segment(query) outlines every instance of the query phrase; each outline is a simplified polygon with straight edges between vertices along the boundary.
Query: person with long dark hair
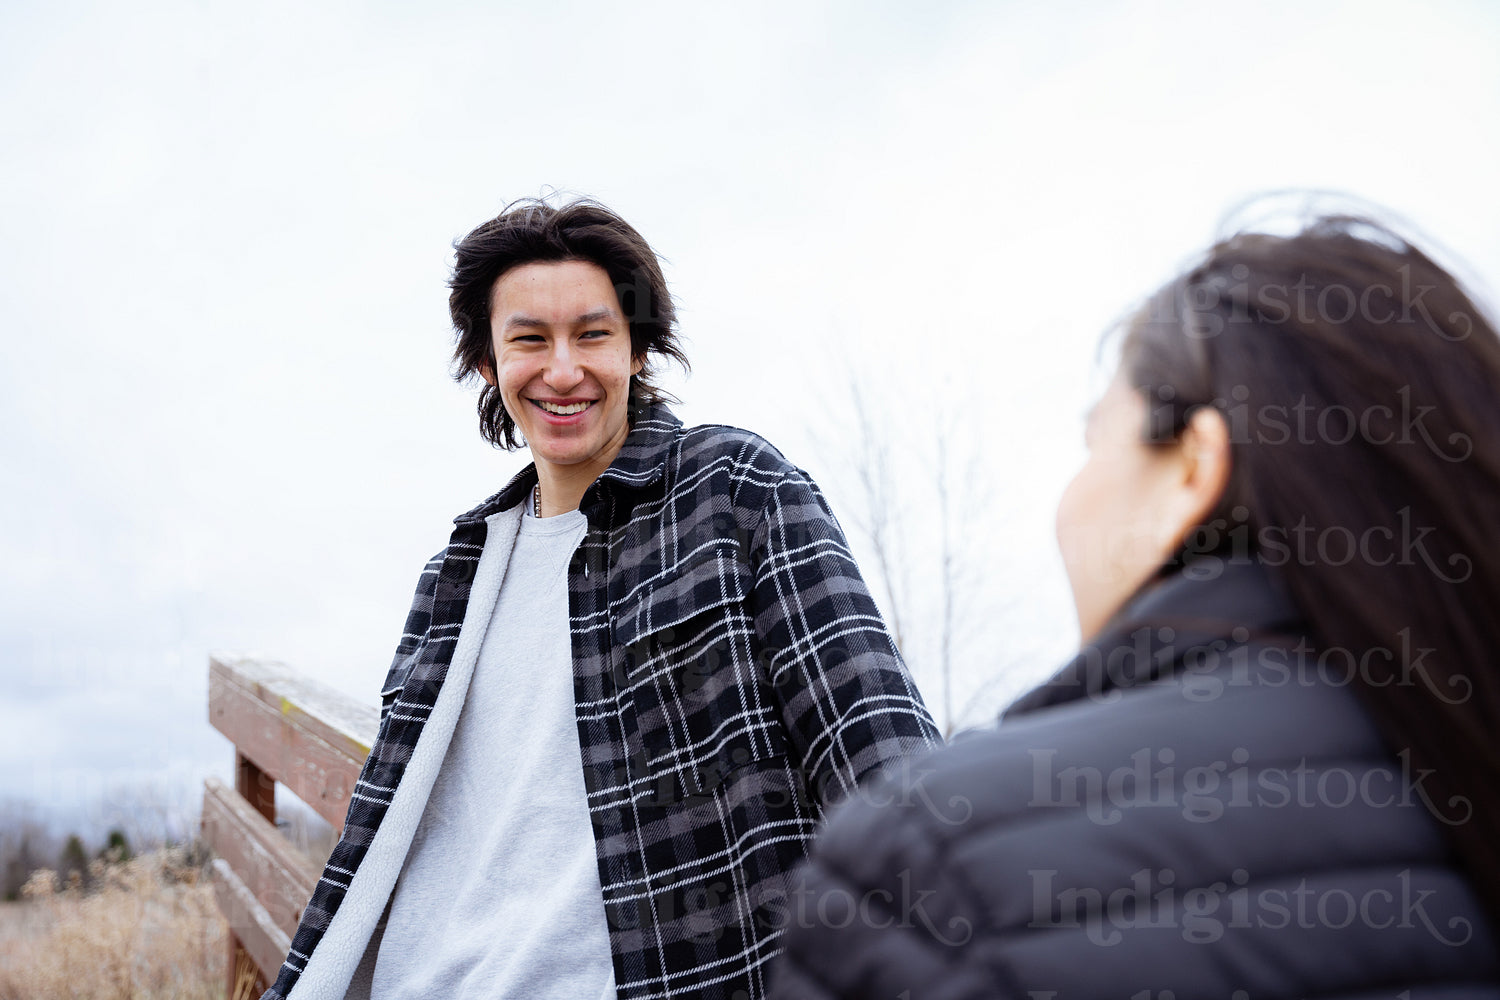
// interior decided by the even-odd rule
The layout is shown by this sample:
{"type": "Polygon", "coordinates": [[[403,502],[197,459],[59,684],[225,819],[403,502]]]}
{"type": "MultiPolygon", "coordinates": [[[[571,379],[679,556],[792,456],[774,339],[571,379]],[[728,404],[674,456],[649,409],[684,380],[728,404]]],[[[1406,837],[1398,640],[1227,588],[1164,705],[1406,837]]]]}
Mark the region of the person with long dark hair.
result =
{"type": "Polygon", "coordinates": [[[955,742],[834,816],[781,915],[788,927],[776,995],[784,997],[1231,997],[1500,996],[1495,930],[1500,924],[1500,758],[1492,736],[1500,716],[1500,556],[1500,338],[1473,299],[1431,258],[1383,225],[1359,217],[1321,216],[1288,236],[1246,231],[1227,238],[1158,292],[1125,324],[1116,376],[1088,418],[1089,458],[1059,503],[1057,529],[1085,643],[1074,661],[1010,709],[998,729],[955,742]]]}

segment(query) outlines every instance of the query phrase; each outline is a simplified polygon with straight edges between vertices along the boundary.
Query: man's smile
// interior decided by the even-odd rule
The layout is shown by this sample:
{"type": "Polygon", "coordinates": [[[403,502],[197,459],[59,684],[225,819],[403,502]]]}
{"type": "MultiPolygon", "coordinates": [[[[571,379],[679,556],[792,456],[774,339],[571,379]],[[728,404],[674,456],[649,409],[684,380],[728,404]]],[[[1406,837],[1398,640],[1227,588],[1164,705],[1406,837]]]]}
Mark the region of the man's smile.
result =
{"type": "Polygon", "coordinates": [[[531,401],[546,412],[556,415],[570,415],[580,413],[592,406],[595,401],[591,400],[580,401],[564,404],[541,400],[533,399],[531,401]]]}

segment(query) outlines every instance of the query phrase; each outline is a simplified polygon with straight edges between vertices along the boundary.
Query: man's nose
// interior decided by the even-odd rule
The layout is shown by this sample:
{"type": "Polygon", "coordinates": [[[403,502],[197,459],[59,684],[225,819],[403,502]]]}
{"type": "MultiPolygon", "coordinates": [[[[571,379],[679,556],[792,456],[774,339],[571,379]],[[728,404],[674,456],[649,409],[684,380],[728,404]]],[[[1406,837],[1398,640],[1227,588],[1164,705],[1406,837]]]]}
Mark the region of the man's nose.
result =
{"type": "Polygon", "coordinates": [[[578,357],[567,342],[556,342],[549,354],[544,378],[550,388],[560,392],[576,386],[583,377],[578,357]]]}

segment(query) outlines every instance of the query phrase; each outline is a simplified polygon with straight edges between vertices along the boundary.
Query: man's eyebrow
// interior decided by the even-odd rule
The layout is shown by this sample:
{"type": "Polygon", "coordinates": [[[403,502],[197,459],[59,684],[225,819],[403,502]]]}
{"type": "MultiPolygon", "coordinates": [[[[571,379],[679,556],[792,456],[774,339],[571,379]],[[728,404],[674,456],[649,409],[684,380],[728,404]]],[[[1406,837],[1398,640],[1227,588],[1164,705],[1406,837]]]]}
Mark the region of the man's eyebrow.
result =
{"type": "MultiPolygon", "coordinates": [[[[520,328],[546,328],[550,326],[548,322],[540,318],[520,313],[515,313],[508,317],[503,324],[503,329],[520,328]]],[[[617,318],[619,315],[617,311],[606,305],[602,305],[578,315],[573,322],[579,325],[617,318]]]]}
{"type": "Polygon", "coordinates": [[[602,320],[618,318],[618,312],[607,305],[601,305],[582,314],[577,317],[576,323],[581,324],[596,322],[602,320]]]}

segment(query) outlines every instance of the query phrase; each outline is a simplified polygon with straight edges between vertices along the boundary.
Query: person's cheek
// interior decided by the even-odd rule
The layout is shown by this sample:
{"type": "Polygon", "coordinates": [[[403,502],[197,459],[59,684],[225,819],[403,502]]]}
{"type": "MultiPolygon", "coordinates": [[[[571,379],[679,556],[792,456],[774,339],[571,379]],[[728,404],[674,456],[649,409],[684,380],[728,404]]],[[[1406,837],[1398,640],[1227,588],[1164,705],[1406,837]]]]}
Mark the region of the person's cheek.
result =
{"type": "Polygon", "coordinates": [[[1091,459],[1074,477],[1061,495],[1055,517],[1054,532],[1079,618],[1082,622],[1089,620],[1093,586],[1090,557],[1095,550],[1094,542],[1101,526],[1097,522],[1097,511],[1093,510],[1097,488],[1095,462],[1091,459]]]}

